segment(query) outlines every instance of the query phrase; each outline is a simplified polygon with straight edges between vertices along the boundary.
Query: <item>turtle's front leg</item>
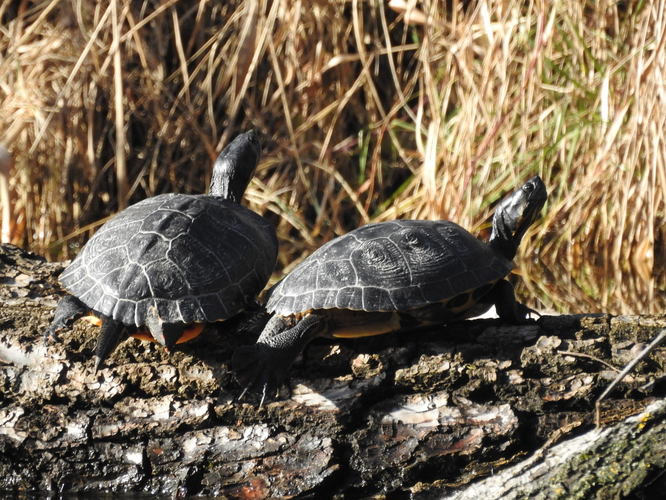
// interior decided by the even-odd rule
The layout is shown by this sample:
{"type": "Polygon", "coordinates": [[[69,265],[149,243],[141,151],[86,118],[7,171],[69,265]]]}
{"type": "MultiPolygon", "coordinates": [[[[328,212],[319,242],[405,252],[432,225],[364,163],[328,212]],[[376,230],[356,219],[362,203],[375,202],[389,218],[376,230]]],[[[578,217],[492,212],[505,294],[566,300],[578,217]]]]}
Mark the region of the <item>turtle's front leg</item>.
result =
{"type": "Polygon", "coordinates": [[[262,402],[266,395],[274,394],[284,381],[293,362],[309,342],[315,338],[323,335],[327,327],[327,322],[325,316],[315,313],[310,313],[291,328],[284,318],[275,315],[269,320],[256,343],[252,345],[239,347],[234,353],[232,359],[232,368],[237,379],[244,388],[243,394],[247,391],[258,392],[262,394],[262,402]]]}
{"type": "Polygon", "coordinates": [[[494,302],[499,317],[504,321],[514,324],[527,324],[531,322],[529,315],[533,313],[541,316],[538,312],[516,301],[513,285],[508,281],[503,279],[498,282],[490,293],[494,302]]]}
{"type": "Polygon", "coordinates": [[[52,340],[57,340],[57,333],[63,329],[70,328],[77,319],[91,312],[91,310],[76,297],[72,295],[65,295],[58,303],[54,315],[54,317],[51,324],[44,334],[45,341],[52,340]]]}

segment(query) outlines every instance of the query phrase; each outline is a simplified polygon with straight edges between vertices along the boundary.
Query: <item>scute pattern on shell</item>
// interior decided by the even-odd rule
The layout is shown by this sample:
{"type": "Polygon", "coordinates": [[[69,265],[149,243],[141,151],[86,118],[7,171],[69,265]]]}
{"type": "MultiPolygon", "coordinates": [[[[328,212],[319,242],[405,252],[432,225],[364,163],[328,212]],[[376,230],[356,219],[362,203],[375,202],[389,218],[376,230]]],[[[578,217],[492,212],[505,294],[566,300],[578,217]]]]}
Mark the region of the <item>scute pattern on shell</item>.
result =
{"type": "Polygon", "coordinates": [[[144,326],[149,306],[155,306],[164,322],[209,322],[225,319],[237,313],[260,292],[274,268],[277,255],[277,241],[273,226],[257,214],[237,204],[218,197],[202,195],[164,194],[144,200],[126,209],[100,228],[60,277],[63,286],[93,310],[128,325],[144,326]]]}
{"type": "Polygon", "coordinates": [[[512,262],[496,254],[486,245],[457,224],[447,221],[400,220],[366,225],[332,240],[315,251],[272,289],[267,304],[267,310],[285,316],[315,309],[345,309],[369,311],[403,311],[418,308],[453,297],[460,293],[477,288],[506,276],[513,267],[512,262]]]}

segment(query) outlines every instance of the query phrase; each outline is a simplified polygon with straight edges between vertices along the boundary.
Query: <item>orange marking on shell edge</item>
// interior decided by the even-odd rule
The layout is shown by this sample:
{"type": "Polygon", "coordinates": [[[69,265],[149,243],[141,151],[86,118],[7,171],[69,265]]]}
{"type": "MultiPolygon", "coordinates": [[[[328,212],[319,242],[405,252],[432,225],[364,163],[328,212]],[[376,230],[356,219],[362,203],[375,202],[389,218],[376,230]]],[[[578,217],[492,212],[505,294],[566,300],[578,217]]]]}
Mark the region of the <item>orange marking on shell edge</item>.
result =
{"type": "MultiPolygon", "coordinates": [[[[182,331],[181,337],[177,340],[176,344],[179,344],[187,342],[199,336],[205,327],[205,323],[196,323],[182,331]]],[[[143,341],[157,342],[148,330],[142,329],[131,335],[133,337],[143,341]]],[[[102,327],[102,319],[92,314],[88,314],[80,318],[97,327],[102,327]]]]}
{"type": "Polygon", "coordinates": [[[187,342],[199,336],[205,327],[205,323],[197,323],[184,330],[181,336],[176,343],[178,344],[187,342]]]}
{"type": "MultiPolygon", "coordinates": [[[[196,323],[191,326],[187,328],[182,332],[181,337],[177,340],[176,344],[179,344],[187,342],[199,336],[205,327],[205,323],[196,323]]],[[[148,341],[157,343],[157,340],[152,336],[148,330],[142,329],[131,335],[131,336],[140,340],[144,341],[148,341]]]]}
{"type": "Polygon", "coordinates": [[[132,337],[143,341],[156,342],[157,342],[147,330],[140,330],[135,333],[130,336],[132,337]]]}

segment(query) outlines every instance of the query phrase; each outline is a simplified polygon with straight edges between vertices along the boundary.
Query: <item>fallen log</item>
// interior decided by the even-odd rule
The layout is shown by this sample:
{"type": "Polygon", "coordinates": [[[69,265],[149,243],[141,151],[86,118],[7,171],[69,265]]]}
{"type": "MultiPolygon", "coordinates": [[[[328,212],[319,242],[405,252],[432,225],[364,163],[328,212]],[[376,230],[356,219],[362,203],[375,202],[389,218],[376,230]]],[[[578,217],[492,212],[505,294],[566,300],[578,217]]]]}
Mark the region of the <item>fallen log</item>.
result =
{"type": "Polygon", "coordinates": [[[664,487],[666,354],[664,348],[655,348],[611,393],[602,406],[602,429],[594,429],[594,402],[623,366],[666,326],[666,316],[611,316],[607,314],[547,316],[528,326],[507,326],[490,319],[468,321],[417,332],[405,332],[337,343],[318,341],[309,346],[292,369],[291,391],[259,408],[255,401],[236,401],[239,391],[228,366],[235,347],[255,341],[237,321],[208,326],[202,337],[170,353],[156,345],[131,339],[122,343],[99,372],[93,370],[94,327],[80,321],[56,343],[44,343],[42,337],[58,297],[57,275],[63,267],[11,246],[0,246],[0,491],[146,493],[176,495],[221,495],[240,498],[387,494],[418,498],[461,498],[565,497],[606,498],[635,493],[659,492],[664,487]]]}

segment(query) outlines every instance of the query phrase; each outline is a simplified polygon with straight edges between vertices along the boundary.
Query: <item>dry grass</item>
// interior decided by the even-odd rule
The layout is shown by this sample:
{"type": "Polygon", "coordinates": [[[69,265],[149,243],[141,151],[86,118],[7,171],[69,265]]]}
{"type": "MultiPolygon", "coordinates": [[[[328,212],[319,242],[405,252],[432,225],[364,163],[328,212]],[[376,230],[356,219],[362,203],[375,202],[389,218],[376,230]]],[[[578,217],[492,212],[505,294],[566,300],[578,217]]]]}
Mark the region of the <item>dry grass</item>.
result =
{"type": "Polygon", "coordinates": [[[666,6],[663,2],[489,1],[255,1],[207,2],[203,0],[144,1],[112,0],[108,6],[79,0],[22,1],[0,3],[0,140],[8,144],[16,159],[10,182],[14,218],[12,240],[55,258],[70,257],[107,216],[133,202],[164,191],[203,192],[217,151],[238,131],[256,125],[265,135],[264,159],[247,195],[250,205],[276,222],[281,240],[280,270],[287,269],[321,243],[364,222],[397,218],[447,218],[480,232],[500,195],[538,172],[551,190],[546,216],[521,246],[522,295],[539,299],[543,305],[565,311],[663,312],[666,209],[666,76],[666,6]]]}

